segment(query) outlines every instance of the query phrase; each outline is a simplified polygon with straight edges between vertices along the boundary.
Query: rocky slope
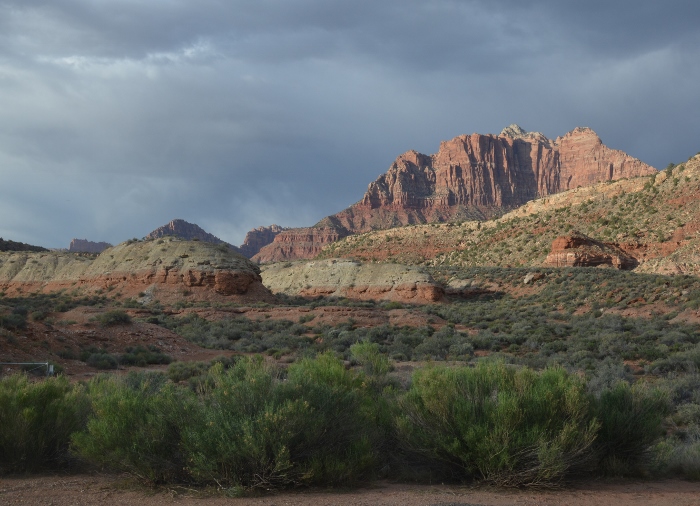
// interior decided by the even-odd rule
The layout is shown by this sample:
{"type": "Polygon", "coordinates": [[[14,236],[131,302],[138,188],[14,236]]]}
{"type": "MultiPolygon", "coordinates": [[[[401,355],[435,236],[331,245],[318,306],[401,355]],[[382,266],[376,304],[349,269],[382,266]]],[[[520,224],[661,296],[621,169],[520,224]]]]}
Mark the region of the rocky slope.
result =
{"type": "Polygon", "coordinates": [[[326,296],[341,297],[364,300],[368,299],[420,303],[436,302],[442,299],[444,291],[427,272],[415,267],[392,264],[365,264],[348,260],[328,260],[298,263],[274,264],[262,267],[263,284],[273,292],[308,297],[326,296]]]}
{"type": "Polygon", "coordinates": [[[69,252],[78,253],[85,253],[98,254],[108,248],[112,247],[112,244],[105,242],[95,242],[84,239],[72,239],[69,248],[69,252]]]}
{"type": "Polygon", "coordinates": [[[262,226],[249,231],[246,235],[243,244],[239,247],[240,253],[249,258],[250,258],[257,254],[260,250],[262,248],[273,242],[275,237],[280,233],[289,229],[273,224],[267,227],[262,226]]]}
{"type": "Polygon", "coordinates": [[[594,131],[588,128],[578,128],[552,141],[539,133],[529,133],[512,124],[499,135],[463,135],[442,143],[436,154],[426,155],[411,150],[398,157],[386,173],[370,184],[363,198],[352,206],[319,222],[315,227],[320,230],[311,238],[322,243],[309,245],[309,233],[291,229],[277,236],[274,242],[261,250],[255,260],[262,262],[311,257],[322,245],[348,235],[406,225],[470,219],[480,220],[494,217],[534,199],[591,184],[657,173],[655,169],[620,151],[607,148],[594,131]],[[303,245],[297,249],[296,236],[301,236],[303,245]]]}
{"type": "Polygon", "coordinates": [[[646,272],[700,274],[700,166],[700,153],[684,163],[651,175],[579,188],[535,200],[497,219],[481,222],[469,221],[452,223],[409,226],[351,236],[329,246],[321,253],[320,258],[350,257],[368,261],[388,261],[413,264],[480,266],[494,265],[505,266],[543,266],[552,250],[552,244],[559,236],[570,236],[575,229],[594,240],[609,245],[638,262],[637,271],[646,272]]]}
{"type": "Polygon", "coordinates": [[[164,302],[178,300],[188,297],[199,300],[242,301],[252,302],[273,300],[271,293],[262,285],[258,267],[245,258],[222,245],[218,246],[201,241],[186,241],[169,237],[156,240],[142,241],[129,241],[108,249],[95,258],[55,252],[37,253],[16,252],[0,254],[0,290],[9,295],[31,292],[48,293],[63,289],[91,292],[104,291],[124,297],[137,297],[143,302],[159,300],[164,302]]]}

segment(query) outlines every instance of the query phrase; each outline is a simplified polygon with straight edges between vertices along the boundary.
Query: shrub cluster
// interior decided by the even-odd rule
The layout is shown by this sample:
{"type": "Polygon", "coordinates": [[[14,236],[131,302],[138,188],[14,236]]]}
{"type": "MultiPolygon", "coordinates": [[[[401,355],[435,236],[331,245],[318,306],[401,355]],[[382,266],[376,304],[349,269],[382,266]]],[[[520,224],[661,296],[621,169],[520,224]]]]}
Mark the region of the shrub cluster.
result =
{"type": "Polygon", "coordinates": [[[481,480],[502,485],[553,485],[577,472],[631,472],[644,462],[648,448],[658,440],[662,420],[668,412],[668,400],[659,391],[618,384],[591,395],[584,380],[557,367],[540,372],[496,362],[483,362],[475,368],[431,366],[417,371],[407,391],[391,387],[387,379],[388,366],[372,342],[353,346],[353,356],[366,370],[349,370],[330,353],[301,360],[284,370],[257,357],[217,362],[188,384],[174,383],[161,373],[132,373],[123,377],[100,375],[85,385],[70,385],[61,378],[32,383],[20,375],[0,380],[0,473],[31,471],[61,465],[73,457],[92,466],[131,473],[148,482],[180,482],[218,485],[232,490],[275,489],[300,485],[348,485],[381,476],[399,478],[432,470],[432,479],[468,481],[481,480]]]}

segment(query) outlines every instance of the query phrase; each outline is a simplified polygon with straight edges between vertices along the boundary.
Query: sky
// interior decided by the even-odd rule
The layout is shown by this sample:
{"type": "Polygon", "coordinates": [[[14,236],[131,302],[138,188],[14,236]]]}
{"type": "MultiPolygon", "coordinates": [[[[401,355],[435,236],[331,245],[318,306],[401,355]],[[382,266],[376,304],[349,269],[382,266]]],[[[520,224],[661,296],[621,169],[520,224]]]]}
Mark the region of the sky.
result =
{"type": "Polygon", "coordinates": [[[695,0],[541,0],[0,0],[0,237],[53,248],[67,248],[73,237],[115,243],[143,235],[177,217],[195,223],[232,244],[241,244],[247,230],[261,225],[308,226],[360,200],[369,183],[385,172],[396,157],[410,148],[428,154],[436,152],[441,141],[472,132],[497,134],[511,122],[554,138],[582,125],[594,129],[608,147],[620,149],[658,168],[683,161],[700,150],[700,3],[695,0]]]}

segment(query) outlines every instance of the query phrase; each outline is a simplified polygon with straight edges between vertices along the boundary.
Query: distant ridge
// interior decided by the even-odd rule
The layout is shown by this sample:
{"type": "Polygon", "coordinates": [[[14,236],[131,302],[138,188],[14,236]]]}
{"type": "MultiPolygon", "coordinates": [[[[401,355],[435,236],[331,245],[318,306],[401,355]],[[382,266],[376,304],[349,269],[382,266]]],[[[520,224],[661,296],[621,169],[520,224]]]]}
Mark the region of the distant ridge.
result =
{"type": "Polygon", "coordinates": [[[23,243],[10,240],[5,240],[0,237],[0,251],[24,251],[39,252],[50,251],[47,249],[39,246],[35,246],[23,243]]]}

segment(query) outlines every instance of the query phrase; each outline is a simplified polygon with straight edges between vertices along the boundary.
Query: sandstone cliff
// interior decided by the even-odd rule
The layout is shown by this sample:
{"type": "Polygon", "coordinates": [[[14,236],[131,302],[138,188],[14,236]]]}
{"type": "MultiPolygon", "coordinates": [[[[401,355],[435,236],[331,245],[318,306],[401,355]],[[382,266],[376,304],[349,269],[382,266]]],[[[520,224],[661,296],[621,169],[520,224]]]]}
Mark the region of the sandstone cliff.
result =
{"type": "Polygon", "coordinates": [[[90,241],[83,239],[72,239],[69,248],[69,252],[80,253],[85,253],[98,254],[108,248],[112,247],[111,243],[103,242],[96,242],[90,241]]]}
{"type": "Polygon", "coordinates": [[[271,294],[263,287],[258,267],[242,256],[221,245],[217,246],[200,241],[185,241],[173,238],[145,241],[129,241],[108,249],[94,259],[65,253],[50,252],[44,253],[0,253],[0,290],[8,294],[24,293],[37,291],[46,293],[62,289],[93,291],[107,291],[127,297],[144,297],[148,300],[156,299],[164,302],[178,300],[189,294],[198,299],[245,301],[252,302],[273,300],[271,294]]]}
{"type": "Polygon", "coordinates": [[[325,246],[347,236],[348,232],[341,228],[319,226],[306,228],[289,229],[276,235],[272,243],[262,248],[251,260],[260,263],[265,263],[315,257],[325,246]]]}
{"type": "Polygon", "coordinates": [[[309,297],[325,296],[344,297],[355,299],[391,300],[404,302],[427,303],[440,301],[444,294],[444,290],[429,274],[419,268],[392,264],[364,264],[347,260],[327,260],[304,263],[286,264],[276,264],[264,267],[262,272],[263,282],[272,292],[309,297]]]}
{"type": "Polygon", "coordinates": [[[261,249],[254,259],[260,262],[312,257],[327,243],[349,235],[405,225],[460,220],[481,220],[494,217],[534,199],[601,182],[657,173],[655,169],[620,151],[606,147],[594,131],[588,128],[578,128],[552,141],[540,133],[526,131],[512,124],[499,135],[463,135],[442,143],[437,153],[429,156],[411,150],[398,157],[386,173],[370,184],[363,198],[351,207],[324,219],[315,226],[318,232],[310,234],[307,229],[291,229],[276,236],[273,243],[261,249]]]}
{"type": "Polygon", "coordinates": [[[280,233],[289,229],[273,224],[266,227],[262,226],[249,231],[246,235],[243,244],[239,247],[240,253],[249,258],[250,258],[257,254],[263,247],[273,242],[275,237],[280,233]]]}

